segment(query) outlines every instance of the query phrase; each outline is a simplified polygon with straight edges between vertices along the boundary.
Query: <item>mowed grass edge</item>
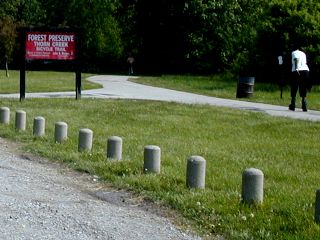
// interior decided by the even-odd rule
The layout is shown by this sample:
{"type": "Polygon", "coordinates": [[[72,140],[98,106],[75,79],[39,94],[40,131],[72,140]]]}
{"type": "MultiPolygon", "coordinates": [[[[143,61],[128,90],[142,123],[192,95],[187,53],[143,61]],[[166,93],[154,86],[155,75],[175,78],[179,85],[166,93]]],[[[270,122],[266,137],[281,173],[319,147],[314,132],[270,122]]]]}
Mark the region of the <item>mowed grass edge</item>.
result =
{"type": "MultiPolygon", "coordinates": [[[[288,106],[291,100],[289,82],[282,89],[282,99],[280,93],[280,88],[275,78],[272,83],[255,82],[253,88],[253,95],[249,98],[236,98],[237,87],[238,83],[238,77],[230,73],[223,73],[221,74],[206,76],[178,75],[168,75],[148,77],[132,78],[130,81],[148,85],[195,93],[215,97],[230,99],[234,99],[242,101],[247,101],[272,104],[275,105],[288,106]]],[[[310,93],[309,92],[307,98],[308,104],[308,108],[314,110],[320,110],[320,85],[314,85],[310,93]]],[[[298,93],[297,95],[296,101],[297,107],[301,107],[301,100],[298,93]]]]}
{"type": "MultiPolygon", "coordinates": [[[[52,92],[75,91],[75,72],[42,71],[26,71],[26,92],[52,92]]],[[[9,77],[6,77],[5,70],[0,70],[0,94],[19,93],[20,89],[20,75],[19,71],[9,71],[9,77]]],[[[89,73],[82,73],[82,89],[85,90],[101,88],[101,85],[88,81],[87,78],[94,75],[89,73]]]]}
{"type": "Polygon", "coordinates": [[[147,101],[105,100],[82,99],[77,101],[72,99],[28,99],[22,102],[11,99],[1,99],[1,105],[11,108],[11,125],[0,125],[1,136],[25,143],[25,150],[52,160],[62,162],[75,169],[99,176],[101,180],[111,182],[114,186],[132,190],[155,201],[168,205],[193,222],[194,228],[210,238],[217,234],[222,234],[228,239],[316,239],[320,237],[320,230],[318,225],[314,223],[314,208],[315,192],[319,187],[320,180],[319,169],[319,123],[267,116],[263,114],[203,105],[188,105],[147,101]],[[243,170],[251,166],[262,170],[265,176],[265,193],[263,206],[251,207],[241,204],[241,177],[243,170]],[[207,162],[205,190],[191,190],[186,188],[186,159],[192,155],[199,155],[205,158],[207,162]],[[143,174],[143,147],[151,144],[161,147],[161,174],[143,174]],[[106,146],[107,138],[115,135],[123,138],[123,160],[118,162],[106,160],[106,146]],[[94,133],[94,145],[91,153],[78,153],[78,133],[80,128],[90,128],[94,133]],[[69,139],[62,144],[54,143],[54,125],[58,120],[68,123],[69,139]],[[35,116],[43,116],[46,120],[46,136],[40,139],[32,137],[32,123],[35,116]],[[27,131],[18,133],[14,128],[14,112],[19,109],[25,110],[27,114],[27,131]]]}

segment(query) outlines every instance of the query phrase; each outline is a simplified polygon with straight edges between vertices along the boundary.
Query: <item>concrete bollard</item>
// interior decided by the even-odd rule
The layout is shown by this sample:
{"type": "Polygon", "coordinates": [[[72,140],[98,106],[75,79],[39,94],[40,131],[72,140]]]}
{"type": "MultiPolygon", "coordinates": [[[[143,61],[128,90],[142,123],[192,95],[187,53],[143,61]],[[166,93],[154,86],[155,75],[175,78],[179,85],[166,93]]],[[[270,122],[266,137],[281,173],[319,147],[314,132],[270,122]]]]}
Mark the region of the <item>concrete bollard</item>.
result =
{"type": "Polygon", "coordinates": [[[116,160],[121,160],[122,158],[122,138],[121,138],[117,136],[111,136],[113,137],[109,137],[107,143],[107,158],[113,159],[116,160]]]}
{"type": "Polygon", "coordinates": [[[10,122],[10,109],[7,107],[1,107],[0,110],[0,123],[5,124],[9,124],[10,122]]]}
{"type": "Polygon", "coordinates": [[[315,208],[315,221],[318,225],[320,222],[320,190],[319,188],[316,192],[315,208]]]}
{"type": "Polygon", "coordinates": [[[79,130],[79,135],[78,150],[79,152],[86,151],[91,151],[92,147],[93,131],[89,129],[85,128],[79,130]]]}
{"type": "Polygon", "coordinates": [[[188,158],[187,163],[187,174],[186,181],[187,187],[191,188],[195,188],[204,189],[205,187],[205,179],[206,165],[206,161],[203,157],[199,156],[192,156],[188,158]]]}
{"type": "Polygon", "coordinates": [[[45,118],[44,118],[40,116],[34,118],[33,127],[33,135],[37,137],[41,137],[45,135],[45,118]]]}
{"type": "Polygon", "coordinates": [[[261,204],[263,201],[263,193],[264,175],[262,171],[258,169],[253,168],[249,168],[244,171],[242,177],[242,200],[244,203],[251,204],[261,204]]]}
{"type": "Polygon", "coordinates": [[[26,112],[22,110],[18,110],[16,111],[15,126],[16,130],[18,130],[22,131],[26,130],[26,112]]]}
{"type": "Polygon", "coordinates": [[[55,142],[61,143],[63,141],[67,139],[68,135],[68,127],[67,123],[63,122],[56,122],[55,125],[55,132],[54,136],[55,138],[55,142]]]}
{"type": "Polygon", "coordinates": [[[147,173],[151,172],[154,173],[160,173],[160,167],[161,155],[161,151],[159,147],[157,146],[151,145],[149,145],[144,147],[144,172],[147,173]]]}

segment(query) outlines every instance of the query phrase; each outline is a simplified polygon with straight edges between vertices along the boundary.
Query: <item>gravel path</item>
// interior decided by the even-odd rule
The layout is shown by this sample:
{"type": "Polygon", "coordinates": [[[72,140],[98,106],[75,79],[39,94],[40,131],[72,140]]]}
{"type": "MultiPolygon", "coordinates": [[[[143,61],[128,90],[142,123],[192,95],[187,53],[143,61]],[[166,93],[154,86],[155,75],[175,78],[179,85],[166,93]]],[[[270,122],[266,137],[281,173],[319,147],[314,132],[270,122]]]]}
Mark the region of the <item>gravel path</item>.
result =
{"type": "Polygon", "coordinates": [[[76,240],[87,239],[128,239],[132,240],[139,239],[200,239],[200,237],[180,231],[167,219],[152,211],[147,211],[146,205],[141,204],[141,200],[135,198],[132,194],[115,190],[104,186],[93,177],[66,169],[57,164],[33,156],[21,155],[14,144],[4,139],[0,139],[0,217],[0,239],[72,239],[76,240]]]}

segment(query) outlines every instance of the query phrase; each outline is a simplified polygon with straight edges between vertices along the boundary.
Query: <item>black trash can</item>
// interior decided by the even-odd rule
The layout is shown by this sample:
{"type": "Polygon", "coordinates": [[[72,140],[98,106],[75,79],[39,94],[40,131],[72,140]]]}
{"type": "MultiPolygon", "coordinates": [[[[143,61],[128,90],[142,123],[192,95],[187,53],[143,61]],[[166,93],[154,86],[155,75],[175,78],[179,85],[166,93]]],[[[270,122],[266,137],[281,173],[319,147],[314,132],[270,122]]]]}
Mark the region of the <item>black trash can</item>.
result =
{"type": "Polygon", "coordinates": [[[248,98],[252,96],[253,95],[254,87],[255,77],[239,77],[238,79],[237,92],[236,97],[239,98],[248,98]]]}

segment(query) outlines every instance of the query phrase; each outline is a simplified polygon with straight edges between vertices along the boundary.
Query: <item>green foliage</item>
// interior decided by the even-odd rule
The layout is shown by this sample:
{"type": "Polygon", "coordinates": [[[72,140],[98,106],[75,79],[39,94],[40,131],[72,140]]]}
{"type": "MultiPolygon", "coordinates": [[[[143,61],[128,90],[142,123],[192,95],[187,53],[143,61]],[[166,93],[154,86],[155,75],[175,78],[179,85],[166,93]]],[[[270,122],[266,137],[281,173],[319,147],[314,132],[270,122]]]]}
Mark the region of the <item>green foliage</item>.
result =
{"type": "Polygon", "coordinates": [[[132,1],[122,1],[124,4],[123,8],[130,6],[128,12],[130,15],[130,23],[136,27],[136,34],[132,34],[133,37],[137,35],[141,39],[135,47],[140,58],[144,59],[145,64],[151,68],[166,71],[174,69],[178,71],[189,72],[201,70],[203,72],[221,71],[227,68],[231,68],[235,63],[239,64],[237,59],[239,54],[253,50],[252,49],[255,38],[257,21],[261,17],[263,6],[263,1],[192,1],[169,1],[165,0],[154,2],[145,0],[135,3],[132,1]]]}
{"type": "MultiPolygon", "coordinates": [[[[257,43],[258,49],[257,53],[258,55],[259,68],[272,69],[276,69],[276,59],[278,55],[283,55],[285,58],[285,62],[287,71],[290,71],[291,57],[291,52],[298,47],[305,51],[308,56],[308,63],[311,69],[312,74],[319,77],[319,70],[318,70],[320,62],[319,55],[320,47],[319,43],[320,39],[320,13],[320,3],[317,1],[310,1],[306,0],[302,1],[282,1],[274,0],[269,3],[268,8],[265,9],[264,18],[259,29],[258,34],[259,38],[257,43]]],[[[270,75],[270,73],[274,75],[275,71],[264,71],[264,74],[270,75]]]]}
{"type": "Polygon", "coordinates": [[[0,21],[1,26],[0,47],[0,52],[5,53],[10,60],[17,57],[19,45],[15,38],[17,34],[15,31],[16,28],[22,26],[37,26],[60,27],[79,27],[83,29],[82,48],[84,59],[84,63],[93,63],[97,65],[106,62],[116,61],[123,55],[123,50],[122,41],[120,37],[120,30],[116,21],[113,15],[117,7],[117,1],[102,1],[98,0],[84,1],[69,1],[19,0],[11,1],[5,0],[0,2],[0,21]]]}
{"type": "Polygon", "coordinates": [[[0,55],[3,56],[0,60],[1,65],[4,66],[4,61],[10,62],[16,59],[19,53],[18,49],[17,28],[26,24],[30,25],[42,23],[41,22],[44,16],[44,12],[41,7],[40,3],[36,0],[4,0],[0,2],[0,55]]]}
{"type": "Polygon", "coordinates": [[[277,56],[283,55],[287,72],[289,72],[290,56],[292,45],[300,45],[309,57],[309,64],[314,78],[320,76],[320,58],[318,53],[320,49],[320,5],[319,1],[299,0],[286,1],[274,0],[231,0],[227,1],[215,0],[206,1],[198,0],[173,1],[165,0],[154,1],[144,0],[77,0],[60,1],[50,0],[2,0],[0,4],[0,18],[2,30],[0,45],[0,51],[8,56],[9,60],[16,60],[18,52],[11,49],[19,50],[13,30],[20,26],[26,26],[79,27],[83,29],[82,47],[84,63],[87,68],[108,71],[124,71],[126,55],[131,52],[136,60],[136,69],[138,74],[143,73],[194,73],[207,74],[231,70],[237,74],[248,74],[274,82],[277,74],[277,56]]]}
{"type": "Polygon", "coordinates": [[[254,45],[258,20],[261,16],[262,10],[264,6],[262,1],[235,1],[210,1],[205,4],[201,1],[192,1],[191,7],[192,6],[190,15],[194,15],[195,12],[198,17],[198,24],[195,25],[192,33],[193,39],[190,40],[196,51],[191,56],[199,55],[197,60],[203,61],[204,60],[212,62],[212,68],[218,69],[233,68],[247,64],[248,64],[250,55],[254,49],[254,45]],[[201,42],[193,41],[197,39],[201,42]],[[202,29],[200,31],[195,29],[202,29]]]}
{"type": "Polygon", "coordinates": [[[289,72],[288,67],[292,44],[303,45],[310,58],[309,62],[313,73],[317,75],[319,58],[317,53],[319,52],[319,3],[315,1],[282,1],[276,0],[272,1],[260,0],[239,1],[235,0],[229,1],[168,1],[164,0],[155,2],[122,0],[122,9],[128,8],[128,11],[121,11],[127,18],[121,24],[122,28],[128,30],[130,34],[125,34],[128,44],[124,43],[126,49],[133,49],[146,67],[162,72],[172,70],[183,72],[199,71],[203,73],[221,71],[229,69],[238,74],[244,73],[275,81],[277,62],[277,56],[284,55],[286,68],[289,72]]]}
{"type": "Polygon", "coordinates": [[[113,15],[118,5],[117,1],[109,1],[93,0],[89,1],[83,0],[78,1],[70,1],[66,3],[62,1],[43,1],[43,5],[47,12],[46,25],[51,26],[61,26],[78,27],[82,28],[82,48],[84,60],[86,64],[90,64],[92,62],[102,68],[101,64],[109,63],[112,61],[116,61],[123,55],[123,50],[122,41],[120,37],[120,30],[116,21],[113,15]]]}
{"type": "Polygon", "coordinates": [[[30,24],[30,25],[42,23],[41,22],[43,19],[44,15],[44,11],[42,7],[40,2],[37,0],[2,0],[0,3],[0,18],[6,17],[10,17],[17,25],[24,24],[30,24]]]}
{"type": "Polygon", "coordinates": [[[16,38],[16,27],[12,20],[7,16],[4,16],[0,21],[0,56],[2,56],[0,59],[0,63],[3,64],[7,61],[10,62],[12,59],[16,44],[15,42],[16,38]]]}

